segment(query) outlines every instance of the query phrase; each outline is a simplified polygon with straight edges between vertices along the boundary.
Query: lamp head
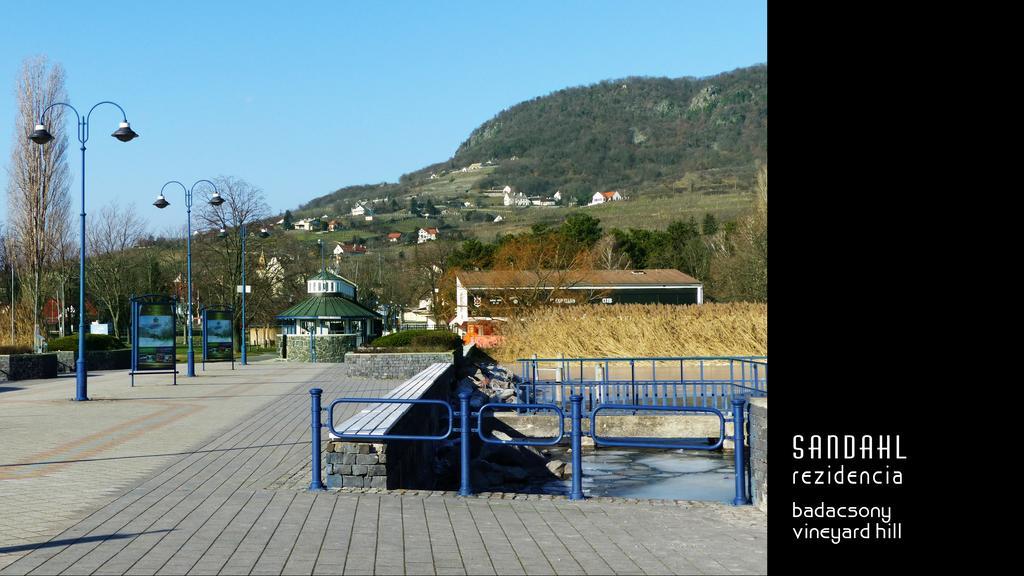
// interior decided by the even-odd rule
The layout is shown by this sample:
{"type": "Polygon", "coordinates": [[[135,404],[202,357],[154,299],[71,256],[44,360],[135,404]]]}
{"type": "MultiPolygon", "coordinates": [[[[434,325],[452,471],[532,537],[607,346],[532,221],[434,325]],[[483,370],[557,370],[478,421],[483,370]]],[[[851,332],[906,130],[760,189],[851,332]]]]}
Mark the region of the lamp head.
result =
{"type": "Polygon", "coordinates": [[[166,207],[170,204],[161,192],[156,201],[152,204],[156,207],[162,209],[166,207]]]}
{"type": "Polygon", "coordinates": [[[265,228],[261,228],[260,232],[259,234],[261,238],[266,238],[270,236],[270,235],[269,231],[265,228]]]}
{"type": "Polygon", "coordinates": [[[127,142],[139,136],[135,131],[131,129],[129,123],[126,121],[122,121],[116,131],[112,133],[112,136],[123,142],[127,142]]]}
{"type": "Polygon", "coordinates": [[[219,239],[220,238],[226,238],[228,235],[226,229],[222,228],[221,228],[218,234],[219,239]]]}
{"type": "Polygon", "coordinates": [[[38,144],[41,145],[45,144],[54,139],[51,133],[47,130],[43,124],[36,124],[34,130],[29,134],[29,139],[38,144]]]}
{"type": "Polygon", "coordinates": [[[225,200],[219,194],[216,190],[211,198],[208,203],[214,206],[219,206],[223,204],[225,200]]]}

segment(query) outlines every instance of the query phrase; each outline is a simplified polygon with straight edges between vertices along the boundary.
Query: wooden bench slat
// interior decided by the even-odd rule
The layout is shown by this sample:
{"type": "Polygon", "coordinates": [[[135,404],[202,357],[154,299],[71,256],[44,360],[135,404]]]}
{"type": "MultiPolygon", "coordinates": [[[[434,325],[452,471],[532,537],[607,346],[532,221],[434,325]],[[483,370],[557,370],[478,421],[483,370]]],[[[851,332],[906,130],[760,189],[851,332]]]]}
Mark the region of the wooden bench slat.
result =
{"type": "MultiPolygon", "coordinates": [[[[386,434],[390,429],[414,404],[400,403],[377,403],[370,408],[362,410],[357,414],[349,418],[334,428],[343,434],[374,436],[386,434]]],[[[435,363],[415,375],[388,393],[383,397],[390,399],[419,399],[450,365],[446,363],[435,363]]]]}

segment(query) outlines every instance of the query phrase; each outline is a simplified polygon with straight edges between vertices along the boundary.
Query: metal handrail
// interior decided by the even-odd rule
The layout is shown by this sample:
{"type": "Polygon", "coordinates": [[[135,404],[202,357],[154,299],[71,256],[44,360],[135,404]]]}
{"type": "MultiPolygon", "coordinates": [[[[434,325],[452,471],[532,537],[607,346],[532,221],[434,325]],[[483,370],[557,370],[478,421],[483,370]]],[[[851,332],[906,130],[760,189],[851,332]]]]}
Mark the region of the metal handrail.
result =
{"type": "Polygon", "coordinates": [[[725,429],[725,417],[722,412],[714,408],[682,406],[643,406],[619,404],[600,404],[590,412],[590,435],[596,444],[619,447],[653,448],[695,450],[714,450],[722,447],[726,438],[725,429]],[[597,414],[603,410],[648,411],[666,411],[715,414],[719,419],[720,424],[718,441],[714,444],[697,445],[693,444],[672,444],[672,438],[631,437],[627,439],[602,437],[597,434],[597,414]]]}
{"type": "Polygon", "coordinates": [[[513,405],[501,403],[489,403],[480,407],[479,411],[473,414],[478,417],[477,433],[480,439],[486,443],[514,446],[549,446],[559,444],[565,435],[564,424],[565,414],[556,404],[517,404],[513,405]],[[507,409],[511,407],[518,409],[544,409],[556,412],[559,426],[558,436],[544,440],[521,440],[517,439],[505,440],[484,437],[483,428],[481,424],[484,412],[489,408],[493,410],[498,407],[507,409]]]}
{"type": "MultiPolygon", "coordinates": [[[[528,446],[555,445],[565,437],[564,412],[555,404],[538,404],[516,405],[487,403],[476,412],[471,412],[469,405],[471,395],[467,390],[459,393],[460,410],[455,412],[447,402],[436,400],[380,398],[339,398],[333,401],[328,408],[321,408],[322,389],[314,388],[310,390],[311,400],[311,434],[312,480],[308,490],[326,490],[321,477],[320,430],[326,426],[337,439],[365,441],[446,441],[455,431],[460,434],[460,496],[472,495],[470,475],[470,433],[475,430],[484,443],[528,446]],[[341,434],[335,428],[333,422],[334,407],[344,403],[369,403],[427,405],[443,405],[447,411],[448,430],[442,435],[341,434]],[[482,413],[499,406],[513,408],[530,408],[552,410],[558,414],[559,434],[557,438],[541,440],[508,440],[489,439],[482,434],[482,413]],[[473,429],[469,420],[474,415],[477,419],[477,429],[473,429]],[[323,412],[328,412],[328,423],[323,425],[321,418],[323,412]],[[456,415],[461,421],[457,429],[452,426],[456,415]]],[[[699,407],[664,407],[629,404],[600,404],[589,413],[590,425],[589,433],[582,429],[582,396],[574,393],[570,398],[572,424],[570,438],[573,471],[569,496],[570,500],[580,500],[585,498],[582,488],[582,436],[589,434],[597,445],[646,448],[712,450],[720,448],[728,437],[734,441],[736,479],[736,494],[733,505],[751,504],[751,500],[746,490],[744,450],[744,410],[747,400],[743,398],[732,398],[734,432],[730,438],[725,435],[725,415],[715,408],[699,407]],[[718,442],[710,445],[675,444],[671,438],[646,438],[618,439],[601,437],[596,432],[596,416],[602,410],[623,410],[634,411],[653,410],[706,413],[718,416],[720,433],[718,442]]]]}
{"type": "Polygon", "coordinates": [[[440,400],[418,399],[359,398],[338,398],[333,401],[327,409],[328,415],[327,427],[335,439],[371,441],[411,440],[436,441],[447,439],[453,431],[454,412],[448,403],[440,400]],[[339,432],[334,428],[333,419],[333,411],[337,405],[347,403],[370,404],[368,403],[427,405],[441,405],[448,411],[448,430],[442,435],[404,435],[382,434],[378,435],[358,434],[350,434],[339,432]]]}

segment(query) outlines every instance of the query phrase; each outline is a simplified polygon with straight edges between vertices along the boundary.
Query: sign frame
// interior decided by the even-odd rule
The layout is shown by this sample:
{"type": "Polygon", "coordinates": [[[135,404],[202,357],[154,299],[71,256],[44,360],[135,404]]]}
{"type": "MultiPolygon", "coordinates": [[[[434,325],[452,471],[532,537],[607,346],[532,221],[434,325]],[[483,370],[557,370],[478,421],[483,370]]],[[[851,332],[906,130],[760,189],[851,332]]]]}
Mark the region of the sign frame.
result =
{"type": "Polygon", "coordinates": [[[213,363],[230,361],[233,371],[235,362],[234,351],[234,308],[231,306],[202,306],[201,311],[202,345],[202,352],[203,356],[202,365],[202,370],[205,371],[205,364],[209,362],[213,363]],[[229,354],[229,359],[219,359],[209,358],[210,354],[209,339],[210,333],[208,329],[208,313],[227,314],[231,321],[231,341],[228,348],[229,354]]]}
{"type": "MultiPolygon", "coordinates": [[[[174,296],[169,296],[157,294],[149,294],[138,296],[132,296],[130,300],[131,318],[131,336],[132,344],[130,377],[133,388],[135,375],[162,374],[173,374],[173,385],[176,385],[176,377],[178,373],[176,356],[177,352],[176,336],[177,332],[177,311],[178,298],[174,296]],[[173,329],[171,341],[169,369],[161,366],[154,369],[140,368],[139,324],[144,306],[162,307],[166,306],[170,308],[170,316],[173,329]]],[[[166,315],[162,314],[157,317],[166,315]]]]}

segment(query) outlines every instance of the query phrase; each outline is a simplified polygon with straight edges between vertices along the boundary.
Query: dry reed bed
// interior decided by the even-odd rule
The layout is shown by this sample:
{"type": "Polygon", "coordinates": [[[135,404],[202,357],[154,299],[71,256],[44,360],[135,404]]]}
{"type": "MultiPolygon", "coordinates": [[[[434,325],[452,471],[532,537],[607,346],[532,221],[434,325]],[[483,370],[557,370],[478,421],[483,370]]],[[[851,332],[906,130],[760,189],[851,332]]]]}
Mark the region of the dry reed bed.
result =
{"type": "Polygon", "coordinates": [[[620,357],[763,355],[767,355],[767,304],[742,303],[679,306],[658,304],[597,305],[539,309],[525,316],[513,319],[499,327],[504,338],[503,345],[490,351],[495,358],[506,362],[536,354],[540,357],[620,357]]]}

